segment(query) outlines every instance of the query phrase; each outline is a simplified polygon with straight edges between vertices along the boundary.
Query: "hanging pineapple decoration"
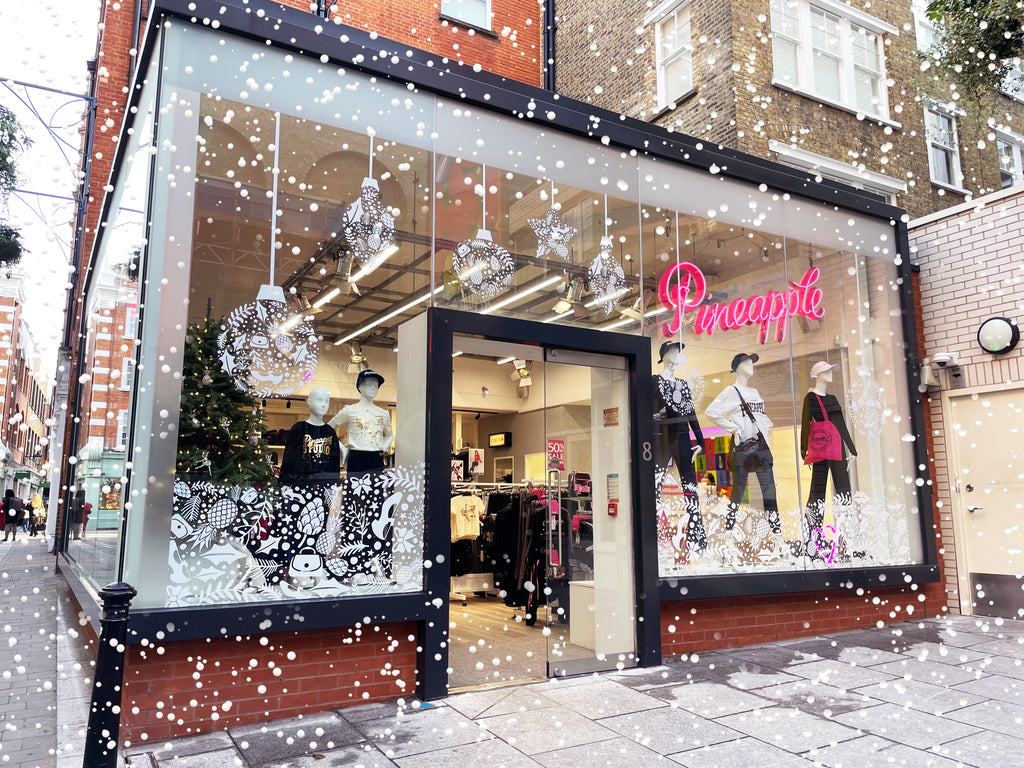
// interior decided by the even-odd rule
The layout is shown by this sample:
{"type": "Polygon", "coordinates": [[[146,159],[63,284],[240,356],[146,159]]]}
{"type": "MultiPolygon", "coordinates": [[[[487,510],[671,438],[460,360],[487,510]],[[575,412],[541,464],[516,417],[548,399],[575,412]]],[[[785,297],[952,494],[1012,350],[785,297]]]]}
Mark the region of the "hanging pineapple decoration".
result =
{"type": "Polygon", "coordinates": [[[588,277],[591,291],[596,299],[603,307],[606,315],[611,314],[619,299],[622,295],[625,282],[624,270],[612,254],[613,243],[612,238],[607,236],[602,237],[599,251],[592,261],[588,269],[588,277]]]}

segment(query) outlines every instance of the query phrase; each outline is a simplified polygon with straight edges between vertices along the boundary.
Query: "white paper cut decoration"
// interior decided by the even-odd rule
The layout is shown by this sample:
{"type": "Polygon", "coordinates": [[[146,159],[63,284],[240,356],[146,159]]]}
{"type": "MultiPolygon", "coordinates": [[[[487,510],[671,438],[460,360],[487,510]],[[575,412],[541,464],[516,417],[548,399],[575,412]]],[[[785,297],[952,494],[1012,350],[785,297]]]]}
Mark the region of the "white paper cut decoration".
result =
{"type": "Polygon", "coordinates": [[[862,367],[858,369],[860,377],[851,385],[847,394],[847,416],[851,425],[858,433],[871,438],[879,436],[887,418],[887,407],[884,389],[870,375],[867,368],[862,367]]]}
{"type": "Polygon", "coordinates": [[[479,229],[476,238],[464,241],[457,246],[453,258],[453,267],[463,286],[469,291],[485,299],[491,299],[510,287],[515,267],[513,259],[507,250],[494,243],[488,230],[479,229]]]}
{"type": "Polygon", "coordinates": [[[225,371],[234,378],[239,389],[259,398],[290,395],[315,375],[318,356],[318,338],[312,326],[304,318],[298,317],[285,301],[282,288],[263,284],[255,301],[237,307],[227,318],[227,329],[218,339],[222,365],[225,371]],[[248,357],[249,371],[247,381],[237,369],[236,360],[243,353],[248,357]]]}
{"type": "Polygon", "coordinates": [[[562,222],[554,208],[551,208],[543,219],[528,219],[528,224],[534,231],[538,240],[536,258],[545,258],[548,254],[552,253],[567,261],[569,260],[569,252],[568,243],[577,233],[577,228],[562,222]]]}
{"type": "Polygon", "coordinates": [[[594,296],[603,306],[606,315],[611,313],[621,297],[625,281],[624,271],[612,254],[613,241],[611,237],[602,237],[599,251],[589,266],[588,275],[591,290],[594,296]]]}
{"type": "Polygon", "coordinates": [[[378,254],[391,244],[395,234],[394,219],[387,207],[382,203],[378,183],[374,178],[365,177],[361,186],[361,196],[350,206],[343,228],[343,233],[360,267],[366,266],[376,258],[378,254]]]}

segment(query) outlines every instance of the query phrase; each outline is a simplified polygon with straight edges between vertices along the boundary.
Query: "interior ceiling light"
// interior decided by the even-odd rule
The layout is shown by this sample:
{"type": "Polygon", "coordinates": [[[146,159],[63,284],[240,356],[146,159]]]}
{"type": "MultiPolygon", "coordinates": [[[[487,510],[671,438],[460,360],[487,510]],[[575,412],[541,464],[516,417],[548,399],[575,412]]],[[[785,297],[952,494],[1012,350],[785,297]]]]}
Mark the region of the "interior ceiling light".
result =
{"type": "Polygon", "coordinates": [[[496,364],[501,365],[506,364],[510,362],[512,362],[516,359],[513,357],[509,357],[499,360],[498,360],[496,364]]]}
{"type": "Polygon", "coordinates": [[[368,369],[368,362],[359,345],[352,345],[351,350],[350,359],[348,365],[348,374],[357,374],[363,370],[368,369]]]}
{"type": "Polygon", "coordinates": [[[554,275],[545,280],[491,305],[481,311],[481,314],[489,314],[512,304],[528,296],[563,280],[563,275],[554,275]]]}
{"type": "Polygon", "coordinates": [[[522,359],[515,359],[514,364],[515,368],[510,378],[514,381],[518,379],[518,387],[527,387],[532,385],[532,380],[528,363],[522,359]]]}
{"type": "Polygon", "coordinates": [[[347,278],[348,282],[355,283],[367,276],[378,268],[389,258],[399,251],[399,245],[393,242],[369,259],[355,274],[350,274],[347,278]]]}
{"type": "Polygon", "coordinates": [[[344,344],[354,339],[384,323],[426,301],[443,290],[443,286],[440,286],[430,291],[427,291],[415,299],[353,332],[333,343],[336,345],[344,344]]]}
{"type": "Polygon", "coordinates": [[[335,286],[324,293],[312,303],[312,309],[320,309],[333,299],[342,293],[342,288],[338,286],[335,286]]]}
{"type": "Polygon", "coordinates": [[[580,317],[585,317],[589,315],[589,311],[580,302],[585,289],[585,282],[582,276],[571,278],[565,297],[559,300],[553,308],[553,311],[557,314],[564,314],[570,312],[574,313],[580,317]]]}
{"type": "Polygon", "coordinates": [[[624,317],[628,317],[635,320],[640,320],[643,314],[643,310],[653,292],[649,290],[646,290],[637,296],[631,306],[620,309],[620,314],[624,317]]]}

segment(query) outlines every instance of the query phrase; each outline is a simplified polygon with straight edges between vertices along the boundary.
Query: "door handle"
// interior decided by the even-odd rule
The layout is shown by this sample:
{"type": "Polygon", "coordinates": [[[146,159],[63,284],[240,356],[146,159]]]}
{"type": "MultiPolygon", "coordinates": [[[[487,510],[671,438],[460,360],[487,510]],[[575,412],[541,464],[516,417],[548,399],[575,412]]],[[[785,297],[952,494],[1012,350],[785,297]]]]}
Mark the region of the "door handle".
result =
{"type": "Polygon", "coordinates": [[[979,511],[983,510],[983,507],[973,506],[974,505],[969,505],[966,510],[970,513],[974,513],[975,511],[979,511]]]}

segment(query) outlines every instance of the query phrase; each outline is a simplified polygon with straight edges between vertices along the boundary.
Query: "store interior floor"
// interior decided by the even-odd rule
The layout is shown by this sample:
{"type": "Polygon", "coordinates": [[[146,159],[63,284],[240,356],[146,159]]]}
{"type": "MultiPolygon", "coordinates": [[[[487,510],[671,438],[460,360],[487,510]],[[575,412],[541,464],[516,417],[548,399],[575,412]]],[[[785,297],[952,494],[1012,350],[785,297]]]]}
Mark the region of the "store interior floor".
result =
{"type": "Polygon", "coordinates": [[[465,605],[455,599],[450,603],[449,688],[453,690],[473,687],[527,682],[546,679],[546,638],[544,634],[546,608],[542,610],[539,620],[532,626],[525,625],[523,608],[515,609],[506,605],[500,598],[468,596],[465,605]]]}

